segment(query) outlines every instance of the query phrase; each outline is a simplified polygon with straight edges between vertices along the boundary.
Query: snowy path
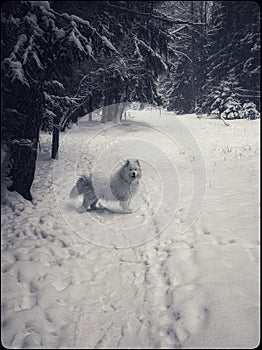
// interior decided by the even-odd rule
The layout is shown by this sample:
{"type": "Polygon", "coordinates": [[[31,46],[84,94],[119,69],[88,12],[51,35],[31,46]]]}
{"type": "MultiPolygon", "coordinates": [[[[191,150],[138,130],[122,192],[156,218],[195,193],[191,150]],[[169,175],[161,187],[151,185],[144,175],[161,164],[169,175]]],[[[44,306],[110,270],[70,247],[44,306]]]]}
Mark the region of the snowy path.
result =
{"type": "Polygon", "coordinates": [[[193,116],[177,117],[185,124],[199,144],[207,167],[207,192],[198,221],[184,234],[178,232],[191,200],[192,184],[191,170],[186,157],[191,157],[165,135],[174,136],[176,124],[171,114],[156,115],[148,111],[133,111],[134,122],[104,130],[102,125],[96,123],[88,124],[84,120],[62,136],[59,158],[55,163],[42,153],[39,157],[33,189],[34,204],[29,203],[14,193],[8,193],[2,206],[2,342],[7,348],[185,348],[253,347],[257,345],[259,334],[258,310],[259,306],[258,272],[259,258],[259,229],[258,225],[259,205],[258,191],[259,121],[236,120],[231,122],[232,127],[226,127],[219,120],[197,119],[193,116]],[[108,163],[124,159],[130,155],[142,159],[143,175],[143,194],[134,213],[126,215],[105,210],[83,213],[78,210],[81,201],[70,202],[68,195],[78,174],[90,171],[96,159],[98,169],[107,159],[108,163]],[[163,131],[162,137],[151,125],[163,131]],[[89,140],[95,135],[91,148],[89,140]],[[177,172],[172,173],[174,162],[177,172]],[[176,192],[179,179],[179,194],[176,192]]]}

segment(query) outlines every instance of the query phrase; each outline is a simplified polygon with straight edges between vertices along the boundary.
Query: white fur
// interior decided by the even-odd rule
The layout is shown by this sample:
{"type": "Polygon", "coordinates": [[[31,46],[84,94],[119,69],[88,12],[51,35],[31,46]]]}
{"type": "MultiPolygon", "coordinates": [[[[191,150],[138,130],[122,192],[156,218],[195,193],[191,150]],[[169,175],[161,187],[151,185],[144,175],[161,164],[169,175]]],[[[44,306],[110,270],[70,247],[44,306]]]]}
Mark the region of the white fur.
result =
{"type": "Polygon", "coordinates": [[[94,210],[99,199],[110,200],[114,199],[120,201],[120,204],[124,212],[131,212],[129,207],[132,197],[138,192],[139,188],[139,181],[142,175],[140,164],[138,160],[127,160],[123,166],[112,174],[110,180],[110,187],[112,192],[111,197],[100,190],[101,194],[97,194],[94,189],[92,182],[91,176],[83,176],[79,178],[76,184],[71,191],[70,198],[74,198],[79,195],[83,194],[83,207],[87,209],[90,205],[90,208],[94,210]]]}

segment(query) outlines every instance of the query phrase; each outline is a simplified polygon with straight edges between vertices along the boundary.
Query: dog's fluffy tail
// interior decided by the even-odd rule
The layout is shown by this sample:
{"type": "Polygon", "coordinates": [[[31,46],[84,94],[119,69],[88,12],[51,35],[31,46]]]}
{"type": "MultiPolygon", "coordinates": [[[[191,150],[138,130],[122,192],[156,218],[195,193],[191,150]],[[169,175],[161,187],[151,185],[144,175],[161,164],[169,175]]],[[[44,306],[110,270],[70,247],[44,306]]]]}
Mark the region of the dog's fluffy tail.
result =
{"type": "Polygon", "coordinates": [[[91,178],[84,175],[83,174],[78,180],[76,184],[72,189],[69,196],[71,197],[69,198],[75,198],[79,195],[83,194],[86,187],[87,186],[89,186],[92,182],[91,183],[91,178]]]}
{"type": "Polygon", "coordinates": [[[78,193],[76,185],[72,188],[72,189],[70,193],[69,197],[72,199],[76,198],[78,195],[78,193]]]}

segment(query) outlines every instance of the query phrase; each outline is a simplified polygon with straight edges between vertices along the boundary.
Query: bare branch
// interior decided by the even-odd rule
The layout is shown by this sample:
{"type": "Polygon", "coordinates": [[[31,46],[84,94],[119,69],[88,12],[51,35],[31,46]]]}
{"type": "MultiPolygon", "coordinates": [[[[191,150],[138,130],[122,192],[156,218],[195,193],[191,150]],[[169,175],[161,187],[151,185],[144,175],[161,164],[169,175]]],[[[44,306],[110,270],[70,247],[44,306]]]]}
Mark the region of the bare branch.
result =
{"type": "Polygon", "coordinates": [[[187,55],[181,51],[178,50],[173,48],[169,45],[168,46],[169,50],[170,50],[175,54],[179,56],[179,55],[183,55],[184,56],[192,63],[192,59],[187,55]]]}
{"type": "Polygon", "coordinates": [[[152,13],[148,13],[137,11],[133,9],[126,8],[119,6],[114,5],[107,2],[108,3],[105,3],[101,2],[100,5],[106,7],[119,10],[125,12],[127,12],[135,14],[142,16],[150,17],[155,19],[167,22],[173,24],[180,24],[199,25],[204,25],[207,23],[197,23],[189,21],[178,20],[174,20],[171,18],[159,16],[152,13]]]}
{"type": "Polygon", "coordinates": [[[230,126],[230,124],[226,122],[222,115],[220,113],[220,118],[224,123],[226,126],[230,126]]]}
{"type": "Polygon", "coordinates": [[[171,32],[169,33],[172,35],[173,35],[179,31],[184,29],[188,26],[184,25],[183,26],[179,28],[174,30],[171,32]]]}

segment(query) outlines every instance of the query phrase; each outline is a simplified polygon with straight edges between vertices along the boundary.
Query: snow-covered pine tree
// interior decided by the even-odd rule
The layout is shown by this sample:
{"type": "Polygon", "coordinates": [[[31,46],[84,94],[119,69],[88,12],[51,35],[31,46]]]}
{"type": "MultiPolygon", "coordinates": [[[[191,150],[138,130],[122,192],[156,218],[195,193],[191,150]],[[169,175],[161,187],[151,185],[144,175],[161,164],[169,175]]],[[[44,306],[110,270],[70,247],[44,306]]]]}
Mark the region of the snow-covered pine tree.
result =
{"type": "Polygon", "coordinates": [[[239,85],[235,92],[238,99],[242,102],[248,98],[253,99],[258,105],[259,101],[259,86],[260,82],[259,75],[260,70],[259,57],[260,40],[259,29],[260,16],[259,5],[254,2],[241,1],[237,2],[231,1],[213,2],[210,13],[210,22],[207,28],[207,44],[205,48],[207,55],[207,73],[205,85],[203,83],[202,96],[200,102],[203,112],[209,113],[211,105],[214,103],[213,96],[220,82],[227,80],[229,75],[234,72],[235,77],[238,81],[239,85]]]}
{"type": "MultiPolygon", "coordinates": [[[[93,61],[102,49],[106,53],[113,50],[109,45],[105,45],[106,35],[102,36],[97,31],[89,22],[77,16],[69,15],[65,13],[59,14],[52,10],[48,1],[17,1],[15,2],[5,2],[2,7],[1,20],[2,35],[1,39],[2,49],[1,65],[2,79],[2,140],[9,150],[10,168],[10,177],[13,183],[7,188],[11,191],[16,191],[28,200],[32,199],[30,191],[34,176],[40,127],[44,108],[47,112],[46,119],[56,117],[60,112],[61,106],[58,102],[58,96],[50,94],[48,82],[57,81],[54,85],[61,87],[62,77],[73,75],[73,61],[87,58],[93,61]]],[[[59,97],[68,102],[66,96],[59,97]]]]}
{"type": "Polygon", "coordinates": [[[243,108],[243,118],[249,119],[252,120],[256,119],[260,117],[260,114],[257,109],[255,103],[251,102],[245,102],[243,105],[242,110],[243,108]]]}
{"type": "Polygon", "coordinates": [[[219,115],[223,114],[224,119],[228,119],[241,118],[241,104],[237,97],[237,88],[239,84],[233,72],[228,75],[228,77],[224,79],[215,87],[211,90],[208,101],[211,102],[210,106],[204,106],[209,109],[211,113],[216,113],[219,115]]]}
{"type": "Polygon", "coordinates": [[[220,115],[221,119],[239,119],[243,117],[242,107],[241,103],[237,100],[231,97],[227,98],[226,102],[224,105],[224,109],[222,113],[220,115]]]}
{"type": "Polygon", "coordinates": [[[2,7],[2,67],[2,101],[3,105],[2,126],[2,142],[7,143],[10,154],[10,176],[13,184],[8,189],[13,191],[15,190],[25,198],[31,200],[30,188],[34,177],[35,165],[39,135],[39,130],[41,121],[43,97],[43,74],[44,68],[40,57],[42,53],[36,43],[37,39],[42,36],[43,33],[37,23],[36,7],[26,2],[5,2],[2,7]]]}
{"type": "MultiPolygon", "coordinates": [[[[104,45],[112,48],[112,55],[102,54],[88,72],[84,71],[75,96],[79,106],[84,104],[87,111],[91,105],[93,109],[102,107],[101,102],[105,105],[120,104],[129,101],[138,101],[157,104],[161,102],[156,89],[157,77],[167,69],[166,63],[168,49],[167,42],[173,39],[167,34],[167,28],[174,24],[164,22],[165,16],[158,11],[158,2],[151,1],[123,2],[87,2],[75,1],[73,6],[70,2],[54,2],[53,5],[57,11],[70,11],[76,15],[82,14],[104,38],[104,45]],[[90,10],[97,5],[95,19],[90,10]]],[[[118,112],[106,107],[102,118],[103,122],[117,118],[118,112]]],[[[72,112],[78,107],[74,106],[64,118],[63,129],[67,124],[72,112]]]]}

